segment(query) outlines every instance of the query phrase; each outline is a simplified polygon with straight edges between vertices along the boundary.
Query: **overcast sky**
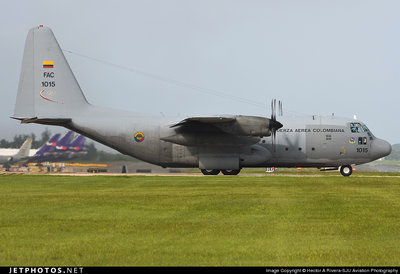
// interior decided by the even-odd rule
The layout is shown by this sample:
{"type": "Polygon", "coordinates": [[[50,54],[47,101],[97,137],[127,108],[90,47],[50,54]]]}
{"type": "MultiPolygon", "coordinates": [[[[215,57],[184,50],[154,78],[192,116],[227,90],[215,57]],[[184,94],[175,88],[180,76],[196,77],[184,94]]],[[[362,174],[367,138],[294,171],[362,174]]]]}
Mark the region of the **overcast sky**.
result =
{"type": "MultiPolygon", "coordinates": [[[[397,120],[400,115],[400,0],[323,1],[215,0],[163,0],[101,1],[14,0],[3,3],[0,13],[1,98],[0,104],[0,138],[11,139],[15,134],[34,133],[40,134],[46,127],[41,125],[23,125],[9,118],[13,114],[25,39],[30,28],[42,24],[52,28],[88,101],[93,104],[115,108],[164,115],[181,115],[186,116],[224,114],[270,115],[270,99],[276,98],[284,101],[284,115],[328,115],[332,114],[352,118],[354,114],[369,127],[375,135],[392,143],[400,143],[400,129],[397,120]]],[[[62,128],[47,126],[53,133],[66,131],[62,128]]]]}

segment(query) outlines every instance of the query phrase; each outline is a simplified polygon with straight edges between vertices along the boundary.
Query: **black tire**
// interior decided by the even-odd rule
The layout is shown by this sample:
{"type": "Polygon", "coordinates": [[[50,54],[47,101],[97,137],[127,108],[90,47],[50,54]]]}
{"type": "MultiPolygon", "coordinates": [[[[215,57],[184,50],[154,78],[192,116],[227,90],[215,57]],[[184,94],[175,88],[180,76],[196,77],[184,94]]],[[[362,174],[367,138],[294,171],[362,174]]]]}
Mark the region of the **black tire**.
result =
{"type": "Polygon", "coordinates": [[[342,175],[347,177],[351,175],[352,173],[352,167],[349,165],[344,165],[346,166],[341,166],[340,168],[340,172],[342,175]]]}
{"type": "Polygon", "coordinates": [[[240,169],[236,170],[222,170],[222,173],[225,175],[235,175],[239,174],[240,170],[240,169]]]}
{"type": "Polygon", "coordinates": [[[211,170],[207,169],[201,169],[201,172],[205,175],[218,175],[220,172],[220,170],[212,169],[211,170]]]}

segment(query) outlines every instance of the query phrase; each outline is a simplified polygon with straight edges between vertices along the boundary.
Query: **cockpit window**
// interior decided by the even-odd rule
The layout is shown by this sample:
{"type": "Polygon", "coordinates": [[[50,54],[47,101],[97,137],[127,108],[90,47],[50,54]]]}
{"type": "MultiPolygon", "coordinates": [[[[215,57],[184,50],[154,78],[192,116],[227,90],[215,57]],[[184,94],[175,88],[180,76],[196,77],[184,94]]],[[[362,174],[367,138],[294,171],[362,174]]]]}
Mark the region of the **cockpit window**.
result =
{"type": "Polygon", "coordinates": [[[367,126],[366,125],[362,125],[362,129],[363,128],[365,132],[369,132],[369,130],[367,126]]]}
{"type": "Polygon", "coordinates": [[[374,138],[374,137],[366,125],[356,122],[352,122],[354,123],[350,123],[350,128],[352,133],[364,133],[364,131],[368,135],[370,140],[373,140],[374,138]]]}
{"type": "Polygon", "coordinates": [[[369,132],[369,129],[364,125],[359,124],[361,123],[350,123],[350,128],[352,133],[358,133],[369,132]]]}

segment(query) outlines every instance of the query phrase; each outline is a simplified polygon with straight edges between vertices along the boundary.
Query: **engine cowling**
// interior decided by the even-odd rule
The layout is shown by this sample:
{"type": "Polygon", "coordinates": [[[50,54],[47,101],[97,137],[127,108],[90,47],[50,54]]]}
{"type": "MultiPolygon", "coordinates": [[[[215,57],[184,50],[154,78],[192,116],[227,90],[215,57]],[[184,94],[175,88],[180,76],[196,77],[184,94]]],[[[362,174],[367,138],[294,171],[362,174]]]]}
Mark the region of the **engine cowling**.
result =
{"type": "Polygon", "coordinates": [[[264,137],[272,135],[272,129],[276,130],[282,127],[282,124],[274,120],[267,118],[255,116],[236,116],[235,121],[231,124],[227,124],[223,123],[213,125],[221,130],[227,133],[243,136],[255,136],[264,137]]]}

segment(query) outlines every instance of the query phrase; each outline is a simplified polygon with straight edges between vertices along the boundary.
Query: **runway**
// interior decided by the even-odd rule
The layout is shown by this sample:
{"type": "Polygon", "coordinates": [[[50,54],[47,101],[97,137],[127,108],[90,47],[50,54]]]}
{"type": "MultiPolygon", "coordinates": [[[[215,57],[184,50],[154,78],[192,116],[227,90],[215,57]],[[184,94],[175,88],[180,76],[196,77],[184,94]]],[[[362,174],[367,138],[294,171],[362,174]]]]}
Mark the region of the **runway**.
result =
{"type": "Polygon", "coordinates": [[[223,174],[212,176],[206,176],[200,173],[199,174],[195,173],[54,173],[56,172],[50,173],[10,172],[1,172],[1,175],[37,175],[60,176],[119,176],[123,177],[130,176],[140,176],[147,177],[151,176],[166,177],[208,177],[206,178],[219,177],[235,178],[240,177],[295,177],[304,178],[311,177],[309,178],[318,177],[337,177],[350,178],[354,177],[361,178],[400,178],[400,173],[397,175],[386,175],[383,173],[380,175],[373,174],[369,175],[364,172],[360,174],[354,174],[349,177],[345,177],[338,173],[339,174],[281,174],[277,173],[257,174],[258,173],[250,174],[240,174],[233,176],[221,175],[223,174]]]}

